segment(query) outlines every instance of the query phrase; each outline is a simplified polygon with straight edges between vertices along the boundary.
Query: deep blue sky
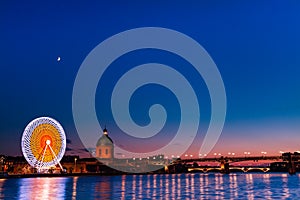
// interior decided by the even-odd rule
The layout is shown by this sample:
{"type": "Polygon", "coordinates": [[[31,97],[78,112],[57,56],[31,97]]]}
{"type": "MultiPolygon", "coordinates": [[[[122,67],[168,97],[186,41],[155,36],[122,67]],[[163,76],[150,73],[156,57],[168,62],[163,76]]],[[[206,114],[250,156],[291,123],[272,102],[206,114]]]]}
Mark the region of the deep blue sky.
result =
{"type": "MultiPolygon", "coordinates": [[[[193,38],[203,46],[214,60],[223,78],[227,96],[227,115],[224,131],[214,151],[224,153],[228,151],[253,151],[257,153],[263,151],[275,153],[281,150],[295,151],[300,149],[300,55],[300,3],[296,1],[160,1],[92,1],[88,3],[68,3],[54,2],[48,3],[30,2],[0,1],[0,67],[1,71],[0,88],[1,93],[0,106],[0,154],[20,155],[20,139],[24,128],[33,118],[41,116],[50,116],[60,121],[73,145],[72,149],[81,148],[72,116],[72,93],[74,81],[79,67],[90,51],[102,41],[115,34],[132,28],[154,26],[177,30],[193,38]],[[57,56],[61,56],[61,61],[57,62],[57,56]]],[[[116,61],[115,65],[135,65],[149,60],[175,66],[184,62],[175,56],[166,52],[146,51],[144,52],[133,52],[116,61]]],[[[107,84],[103,90],[97,90],[96,103],[97,111],[107,113],[107,118],[98,119],[102,125],[106,124],[110,130],[117,130],[106,109],[111,85],[107,84]]],[[[134,116],[138,123],[145,124],[147,120],[139,111],[148,108],[140,104],[144,96],[137,92],[132,102],[134,116]]],[[[201,112],[204,122],[209,118],[209,97],[204,85],[200,85],[197,91],[202,91],[198,96],[201,103],[201,112]]],[[[157,91],[152,97],[157,94],[166,105],[178,105],[170,92],[156,86],[148,91],[157,91]]],[[[171,108],[170,123],[175,125],[178,120],[178,110],[171,108]]],[[[120,72],[112,68],[107,74],[106,78],[113,81],[120,72]]],[[[196,153],[201,143],[201,134],[189,153],[196,153]]],[[[202,77],[195,77],[192,71],[185,71],[186,76],[190,76],[190,82],[197,81],[202,77]]],[[[170,133],[162,136],[166,141],[172,136],[172,130],[178,128],[172,124],[168,129],[170,133]]],[[[150,95],[147,105],[154,102],[150,95]]],[[[121,144],[122,140],[115,142],[121,144]]]]}

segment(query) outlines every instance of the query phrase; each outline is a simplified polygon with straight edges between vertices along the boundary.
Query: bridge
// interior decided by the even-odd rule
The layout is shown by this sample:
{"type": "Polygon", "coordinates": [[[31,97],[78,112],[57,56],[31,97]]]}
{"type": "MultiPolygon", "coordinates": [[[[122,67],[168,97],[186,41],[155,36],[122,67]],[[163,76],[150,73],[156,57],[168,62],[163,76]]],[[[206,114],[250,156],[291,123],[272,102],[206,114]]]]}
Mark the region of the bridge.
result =
{"type": "MultiPolygon", "coordinates": [[[[229,167],[229,172],[266,172],[270,171],[270,167],[268,167],[256,166],[248,167],[244,166],[246,167],[229,167]]],[[[201,167],[188,167],[187,170],[189,172],[201,172],[205,173],[210,172],[219,172],[223,173],[224,169],[225,168],[219,167],[203,167],[199,166],[201,167]]]]}
{"type": "Polygon", "coordinates": [[[249,156],[231,157],[226,157],[220,156],[222,157],[217,157],[211,158],[213,157],[208,158],[204,157],[205,158],[190,158],[178,160],[176,160],[182,163],[186,163],[203,162],[220,162],[224,160],[231,163],[235,162],[248,161],[252,161],[267,160],[276,161],[283,160],[283,157],[281,156],[249,156]]]}
{"type": "Polygon", "coordinates": [[[173,161],[173,162],[168,168],[169,171],[176,171],[177,173],[179,167],[179,171],[184,169],[188,172],[219,172],[223,173],[238,172],[267,172],[271,170],[270,163],[275,162],[283,162],[287,163],[288,171],[291,175],[296,173],[295,161],[298,159],[292,154],[287,154],[287,156],[257,156],[223,157],[224,156],[218,157],[212,157],[179,159],[173,161]],[[253,162],[245,166],[245,162],[241,163],[244,161],[251,161],[253,162]],[[211,165],[206,163],[211,163],[215,163],[211,165]],[[238,162],[242,162],[237,165],[238,162]]]}

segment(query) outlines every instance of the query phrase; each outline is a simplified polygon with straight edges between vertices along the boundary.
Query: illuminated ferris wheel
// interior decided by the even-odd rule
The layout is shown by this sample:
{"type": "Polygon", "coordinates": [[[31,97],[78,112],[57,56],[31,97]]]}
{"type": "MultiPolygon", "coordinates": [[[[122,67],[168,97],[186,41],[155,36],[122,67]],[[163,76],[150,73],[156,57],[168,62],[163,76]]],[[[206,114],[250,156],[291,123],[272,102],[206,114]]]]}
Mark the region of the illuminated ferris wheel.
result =
{"type": "Polygon", "coordinates": [[[21,144],[23,154],[28,163],[33,167],[38,169],[40,172],[44,169],[48,169],[53,166],[59,164],[62,171],[63,169],[60,162],[65,152],[66,146],[66,138],[65,133],[61,125],[55,120],[51,118],[47,117],[41,117],[35,119],[28,124],[25,129],[23,133],[21,144]]]}

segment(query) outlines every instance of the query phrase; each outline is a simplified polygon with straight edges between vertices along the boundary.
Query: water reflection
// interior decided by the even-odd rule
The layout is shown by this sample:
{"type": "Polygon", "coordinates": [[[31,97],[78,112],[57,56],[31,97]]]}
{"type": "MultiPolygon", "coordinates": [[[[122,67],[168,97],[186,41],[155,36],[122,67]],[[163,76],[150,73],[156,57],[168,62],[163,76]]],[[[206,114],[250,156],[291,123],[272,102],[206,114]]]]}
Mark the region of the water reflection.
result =
{"type": "Polygon", "coordinates": [[[239,193],[238,192],[237,176],[236,174],[230,174],[229,179],[229,186],[230,196],[231,200],[233,198],[237,198],[239,193]]]}
{"type": "Polygon", "coordinates": [[[181,180],[179,176],[179,175],[176,176],[177,182],[177,197],[180,197],[181,195],[181,180]]]}
{"type": "Polygon", "coordinates": [[[124,174],[121,178],[121,199],[124,200],[125,198],[125,191],[126,193],[125,189],[126,181],[126,177],[124,174]]]}
{"type": "Polygon", "coordinates": [[[76,190],[77,192],[77,183],[78,177],[74,177],[73,181],[72,194],[72,200],[76,199],[77,194],[76,190]]]}
{"type": "Polygon", "coordinates": [[[88,198],[93,199],[187,199],[254,199],[260,198],[265,199],[300,199],[300,192],[298,189],[300,186],[300,175],[290,176],[287,174],[272,174],[254,173],[246,174],[242,173],[225,175],[224,174],[212,173],[200,174],[167,174],[120,176],[71,177],[69,178],[32,178],[10,179],[0,179],[0,199],[84,199],[88,198]]]}
{"type": "Polygon", "coordinates": [[[19,186],[18,199],[64,199],[65,195],[65,189],[67,178],[22,178],[24,179],[19,179],[19,186]],[[34,192],[34,191],[38,191],[39,192],[34,192]]]}
{"type": "Polygon", "coordinates": [[[110,199],[112,198],[113,188],[112,182],[111,182],[109,177],[103,177],[103,179],[98,179],[98,180],[94,182],[96,182],[94,191],[94,195],[95,195],[94,199],[110,199]]]}
{"type": "Polygon", "coordinates": [[[4,196],[3,189],[4,191],[3,187],[5,180],[6,179],[0,179],[0,199],[3,199],[4,197],[4,196]]]}
{"type": "Polygon", "coordinates": [[[250,199],[254,199],[254,195],[253,191],[254,193],[253,186],[253,178],[252,174],[246,174],[246,179],[247,187],[246,192],[247,190],[247,198],[250,199]]]}
{"type": "Polygon", "coordinates": [[[263,182],[265,185],[266,190],[265,188],[265,194],[264,194],[266,198],[271,197],[272,195],[270,180],[270,174],[264,174],[263,177],[263,182]]]}
{"type": "Polygon", "coordinates": [[[288,185],[288,175],[286,174],[282,174],[282,178],[283,190],[283,198],[285,198],[285,199],[290,197],[290,195],[288,185]]]}

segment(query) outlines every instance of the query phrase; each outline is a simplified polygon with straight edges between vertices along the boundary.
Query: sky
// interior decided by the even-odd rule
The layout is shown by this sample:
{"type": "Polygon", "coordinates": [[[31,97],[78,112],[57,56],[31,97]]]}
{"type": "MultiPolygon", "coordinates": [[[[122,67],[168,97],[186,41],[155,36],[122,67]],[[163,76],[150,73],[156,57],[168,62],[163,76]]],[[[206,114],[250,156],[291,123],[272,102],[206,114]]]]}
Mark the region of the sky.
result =
{"type": "MultiPolygon", "coordinates": [[[[68,154],[75,155],[83,153],[83,145],[73,119],[72,106],[73,86],[80,67],[87,56],[95,47],[108,38],[126,30],[143,27],[160,27],[174,30],[189,36],[203,46],[215,63],[222,77],[226,92],[227,105],[226,118],[222,134],[210,154],[217,153],[224,155],[231,151],[240,156],[246,151],[258,156],[263,151],[271,155],[278,155],[280,151],[300,151],[300,55],[300,3],[296,1],[214,1],[123,1],[57,2],[53,1],[45,3],[30,1],[26,2],[0,1],[0,67],[1,71],[0,88],[1,93],[0,104],[0,154],[9,155],[21,155],[21,138],[26,125],[36,117],[49,116],[59,121],[64,128],[68,139],[68,154]]],[[[160,63],[173,67],[186,77],[194,89],[200,105],[200,128],[192,144],[184,154],[197,155],[208,127],[211,111],[210,98],[205,82],[187,61],[175,54],[157,49],[141,49],[122,55],[111,64],[98,83],[95,99],[95,108],[100,126],[106,126],[115,144],[130,151],[143,152],[151,151],[164,146],[175,137],[181,117],[179,102],[169,89],[154,83],[139,88],[131,97],[129,107],[132,118],[140,127],[149,124],[148,110],[152,104],[163,104],[168,115],[164,128],[156,135],[148,139],[134,138],[123,133],[116,123],[112,114],[110,102],[112,90],[120,77],[134,66],[149,63],[160,63]]],[[[169,156],[178,154],[174,148],[174,152],[162,152],[169,156]]],[[[89,131],[96,132],[92,125],[89,131]]]]}

